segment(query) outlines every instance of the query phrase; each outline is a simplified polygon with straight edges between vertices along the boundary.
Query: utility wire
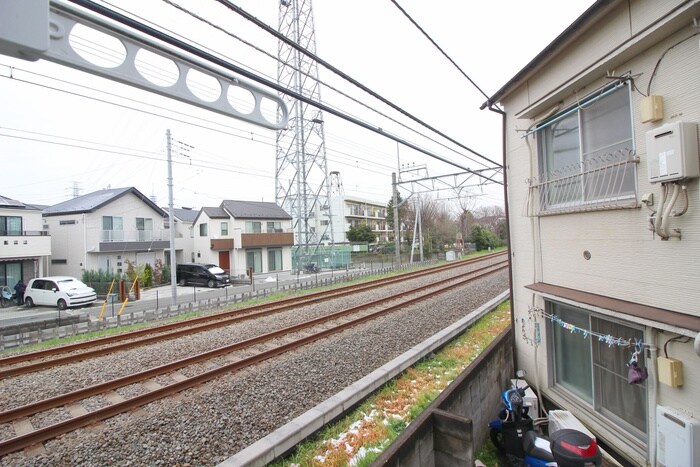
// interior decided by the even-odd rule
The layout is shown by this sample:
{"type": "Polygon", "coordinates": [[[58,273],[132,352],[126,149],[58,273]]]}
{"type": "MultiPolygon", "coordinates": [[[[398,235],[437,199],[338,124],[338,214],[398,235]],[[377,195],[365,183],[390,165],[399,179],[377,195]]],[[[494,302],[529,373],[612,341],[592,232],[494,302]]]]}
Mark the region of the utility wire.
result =
{"type": "Polygon", "coordinates": [[[292,47],[317,62],[331,71],[392,108],[453,143],[480,158],[500,167],[501,165],[470,148],[462,144],[440,131],[424,122],[367,87],[357,81],[308,50],[304,48],[236,5],[227,0],[215,0],[245,18],[292,47]]]}
{"type": "Polygon", "coordinates": [[[406,17],[448,60],[487,100],[490,98],[457,64],[432,38],[404,9],[400,6],[396,0],[390,0],[406,17]]]}
{"type": "MultiPolygon", "coordinates": [[[[400,143],[430,157],[468,172],[474,173],[471,169],[451,160],[447,159],[397,136],[382,130],[352,116],[287,88],[275,82],[266,79],[236,65],[204,51],[155,29],[89,0],[69,0],[70,2],[103,16],[180,50],[230,71],[252,80],[269,88],[315,107],[356,125],[400,143]]],[[[497,184],[503,184],[503,182],[481,174],[477,175],[497,184]]],[[[472,152],[474,151],[456,142],[454,143],[472,152]]],[[[501,166],[489,160],[500,168],[501,166]]]]}
{"type": "MultiPolygon", "coordinates": [[[[371,111],[440,146],[462,157],[468,157],[443,143],[419,131],[376,109],[330,84],[309,74],[305,71],[290,63],[275,56],[261,48],[247,41],[218,25],[187,9],[180,5],[176,4],[170,0],[161,0],[165,3],[171,6],[217,30],[233,38],[250,47],[271,59],[288,67],[303,75],[307,78],[316,80],[321,84],[342,96],[371,111]]],[[[175,34],[174,32],[165,28],[163,29],[175,34]]],[[[193,42],[201,47],[205,46],[193,42]]],[[[484,164],[478,161],[473,161],[478,163],[484,164]]],[[[253,71],[260,72],[253,69],[253,71]]]]}
{"type": "MultiPolygon", "coordinates": [[[[216,132],[229,136],[253,141],[258,144],[275,147],[274,139],[261,134],[253,133],[241,135],[190,121],[167,116],[150,111],[86,95],[20,78],[13,74],[9,79],[14,81],[76,96],[102,103],[136,111],[148,115],[159,117],[216,132]],[[253,134],[261,139],[253,139],[253,134]],[[264,139],[271,140],[272,142],[263,141],[264,139]]],[[[20,70],[27,73],[66,84],[74,85],[92,91],[133,102],[142,104],[142,102],[130,98],[87,86],[65,81],[49,76],[10,66],[14,70],[20,70]]],[[[366,163],[389,169],[394,167],[387,165],[333,148],[329,148],[329,152],[343,156],[352,162],[359,160],[366,163]]],[[[191,115],[161,106],[148,104],[152,107],[179,115],[191,117],[191,115]]],[[[196,117],[200,120],[213,125],[219,125],[221,123],[196,117]]],[[[242,128],[228,127],[233,131],[245,132],[242,128]]],[[[344,165],[353,166],[348,162],[335,161],[344,165]]],[[[8,79],[8,77],[0,75],[1,78],[8,79]]]]}

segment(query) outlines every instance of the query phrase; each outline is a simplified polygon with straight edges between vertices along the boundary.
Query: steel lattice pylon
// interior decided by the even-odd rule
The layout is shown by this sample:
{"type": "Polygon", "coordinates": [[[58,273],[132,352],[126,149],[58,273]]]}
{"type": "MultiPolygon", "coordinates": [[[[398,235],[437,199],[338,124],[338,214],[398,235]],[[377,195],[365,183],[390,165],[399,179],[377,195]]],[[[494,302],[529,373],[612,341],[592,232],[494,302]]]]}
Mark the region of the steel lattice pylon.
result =
{"type": "MultiPolygon", "coordinates": [[[[334,244],[332,230],[330,219],[330,207],[328,201],[329,186],[324,138],[323,115],[321,111],[307,104],[283,95],[283,99],[289,110],[289,119],[287,127],[278,131],[276,143],[276,202],[292,215],[298,268],[305,257],[315,254],[322,243],[334,244]]],[[[278,83],[316,101],[320,101],[320,84],[318,80],[318,66],[316,62],[284,41],[278,41],[278,83]]],[[[315,54],[316,46],[311,0],[279,0],[279,32],[303,48],[315,54]]]]}

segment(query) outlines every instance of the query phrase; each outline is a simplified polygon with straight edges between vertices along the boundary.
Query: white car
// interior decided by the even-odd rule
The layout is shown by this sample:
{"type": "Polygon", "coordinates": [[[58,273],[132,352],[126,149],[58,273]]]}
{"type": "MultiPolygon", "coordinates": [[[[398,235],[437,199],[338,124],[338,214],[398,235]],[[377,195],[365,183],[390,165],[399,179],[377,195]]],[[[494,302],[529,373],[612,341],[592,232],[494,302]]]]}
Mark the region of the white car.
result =
{"type": "Polygon", "coordinates": [[[32,307],[35,305],[41,305],[56,306],[60,310],[72,307],[78,307],[93,304],[96,300],[96,293],[94,289],[75,278],[66,276],[54,276],[52,277],[34,278],[29,281],[25,291],[24,300],[26,307],[32,307]]]}

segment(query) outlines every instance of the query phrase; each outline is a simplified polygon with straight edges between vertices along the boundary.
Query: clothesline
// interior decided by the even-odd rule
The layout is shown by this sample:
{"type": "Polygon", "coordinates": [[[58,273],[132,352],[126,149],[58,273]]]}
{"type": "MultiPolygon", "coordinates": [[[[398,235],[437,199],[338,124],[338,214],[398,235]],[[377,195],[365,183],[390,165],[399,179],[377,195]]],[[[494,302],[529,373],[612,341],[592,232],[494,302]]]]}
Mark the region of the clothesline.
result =
{"type": "Polygon", "coordinates": [[[534,318],[540,317],[548,320],[573,334],[580,334],[585,339],[590,337],[595,338],[611,347],[615,346],[622,347],[634,347],[638,349],[651,346],[636,338],[628,338],[616,337],[609,334],[603,334],[568,323],[556,315],[545,312],[542,308],[536,307],[529,307],[528,312],[529,315],[528,320],[534,327],[534,337],[530,337],[527,332],[527,324],[525,318],[521,318],[523,337],[528,344],[533,345],[538,345],[541,340],[540,338],[539,325],[534,318]]]}

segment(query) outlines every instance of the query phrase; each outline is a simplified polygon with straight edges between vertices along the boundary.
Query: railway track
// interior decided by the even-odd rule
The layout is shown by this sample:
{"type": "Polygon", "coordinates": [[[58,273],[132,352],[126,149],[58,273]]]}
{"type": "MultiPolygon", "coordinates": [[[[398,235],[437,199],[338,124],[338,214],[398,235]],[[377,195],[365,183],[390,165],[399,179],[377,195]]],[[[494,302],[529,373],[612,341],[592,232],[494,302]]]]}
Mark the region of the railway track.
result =
{"type": "Polygon", "coordinates": [[[366,291],[412,279],[433,275],[442,272],[491,261],[495,258],[505,257],[505,253],[500,252],[471,260],[448,264],[424,270],[410,272],[396,276],[374,280],[369,283],[360,283],[288,298],[269,303],[243,307],[223,312],[201,316],[187,320],[76,343],[33,352],[22,353],[0,359],[0,379],[43,370],[52,367],[71,363],[104,355],[109,352],[120,351],[186,335],[210,330],[276,313],[284,312],[307,304],[336,299],[363,291],[366,291]]]}
{"type": "Polygon", "coordinates": [[[439,295],[505,268],[505,262],[498,262],[458,276],[442,280],[412,294],[401,293],[373,301],[276,331],[134,374],[12,409],[0,413],[0,423],[12,423],[25,432],[0,442],[0,456],[7,454],[119,414],[125,413],[149,403],[204,383],[225,374],[237,371],[365,322],[439,295]],[[62,422],[38,429],[28,426],[27,419],[51,408],[70,406],[75,415],[62,422]],[[107,393],[114,402],[108,406],[85,414],[77,402],[84,399],[107,393]],[[115,397],[114,389],[133,384],[143,384],[147,392],[127,399],[115,397]],[[184,376],[180,371],[185,367],[206,362],[209,369],[190,377],[184,376]],[[163,386],[153,381],[156,376],[168,374],[174,383],[163,386]],[[246,351],[245,356],[232,353],[246,351]]]}

